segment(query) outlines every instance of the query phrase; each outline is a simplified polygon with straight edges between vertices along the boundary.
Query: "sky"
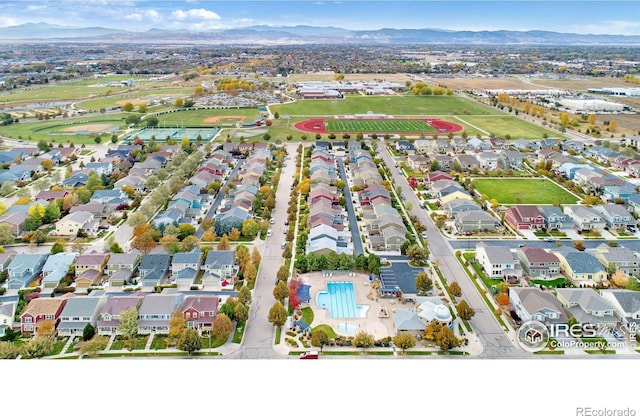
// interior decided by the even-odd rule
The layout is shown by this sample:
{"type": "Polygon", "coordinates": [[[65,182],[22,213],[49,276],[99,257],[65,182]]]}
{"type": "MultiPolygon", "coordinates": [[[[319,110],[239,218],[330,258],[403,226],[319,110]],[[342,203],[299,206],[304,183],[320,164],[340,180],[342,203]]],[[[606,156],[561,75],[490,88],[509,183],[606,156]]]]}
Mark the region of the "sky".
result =
{"type": "Polygon", "coordinates": [[[482,0],[470,1],[455,0],[447,1],[414,0],[410,1],[357,1],[353,0],[331,1],[249,1],[165,0],[161,1],[111,0],[0,0],[0,27],[39,22],[76,27],[104,27],[142,32],[152,28],[171,30],[209,30],[245,27],[254,25],[287,26],[299,25],[332,26],[355,30],[435,28],[450,30],[541,30],[585,34],[640,35],[640,0],[617,1],[528,1],[512,0],[486,1],[482,0]]]}

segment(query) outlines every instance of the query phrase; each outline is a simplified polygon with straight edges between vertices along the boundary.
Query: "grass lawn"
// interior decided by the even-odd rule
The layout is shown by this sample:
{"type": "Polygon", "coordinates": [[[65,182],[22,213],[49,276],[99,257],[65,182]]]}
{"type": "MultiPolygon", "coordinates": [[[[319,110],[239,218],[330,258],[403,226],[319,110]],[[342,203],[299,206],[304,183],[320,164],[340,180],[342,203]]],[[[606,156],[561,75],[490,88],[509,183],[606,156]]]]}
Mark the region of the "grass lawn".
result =
{"type": "Polygon", "coordinates": [[[305,307],[301,309],[302,313],[302,315],[301,320],[309,325],[313,322],[314,316],[314,315],[313,311],[311,307],[305,307]]]}
{"type": "Polygon", "coordinates": [[[337,335],[333,329],[328,325],[322,324],[312,328],[311,332],[312,334],[316,331],[324,331],[327,335],[329,339],[334,339],[338,336],[337,335]]]}
{"type": "Polygon", "coordinates": [[[607,355],[616,354],[616,351],[614,350],[585,350],[586,353],[591,354],[603,354],[607,355]]]}
{"type": "Polygon", "coordinates": [[[373,119],[368,120],[346,119],[326,120],[327,131],[332,132],[345,132],[352,133],[365,132],[388,133],[419,132],[430,133],[436,131],[433,127],[426,123],[420,120],[402,119],[373,119]]]}
{"type": "Polygon", "coordinates": [[[54,344],[53,352],[50,354],[53,355],[57,355],[61,353],[67,341],[67,339],[62,340],[58,341],[54,344]]]}
{"type": "MultiPolygon", "coordinates": [[[[205,122],[206,118],[225,116],[244,117],[243,122],[253,122],[259,115],[258,109],[243,108],[241,109],[198,109],[186,111],[180,111],[164,114],[158,114],[159,126],[169,125],[173,126],[178,125],[188,127],[220,126],[221,121],[211,122],[205,122]]],[[[238,119],[233,122],[240,122],[242,119],[238,119]]]]}
{"type": "Polygon", "coordinates": [[[538,351],[534,352],[534,354],[543,355],[562,355],[564,354],[564,350],[540,350],[542,351],[538,351]]]}
{"type": "Polygon", "coordinates": [[[465,114],[465,111],[471,115],[496,115],[501,114],[496,110],[457,96],[419,96],[408,95],[391,97],[373,96],[352,96],[338,100],[302,100],[292,103],[270,105],[271,113],[279,112],[280,115],[303,116],[316,116],[354,114],[364,114],[370,111],[377,114],[386,114],[399,116],[420,115],[431,116],[465,114]]]}
{"type": "Polygon", "coordinates": [[[477,191],[486,195],[490,199],[496,199],[499,203],[504,205],[521,204],[533,204],[537,205],[546,204],[550,205],[555,203],[566,204],[573,204],[577,202],[577,198],[550,180],[544,179],[527,179],[523,178],[513,179],[481,179],[480,178],[472,180],[477,191]]]}
{"type": "Polygon", "coordinates": [[[572,287],[573,286],[571,282],[567,279],[565,278],[557,278],[559,279],[547,280],[538,280],[534,279],[530,281],[531,286],[532,285],[539,285],[547,287],[551,287],[556,288],[564,284],[568,287],[572,287]]]}
{"type": "Polygon", "coordinates": [[[145,336],[140,336],[136,337],[132,345],[132,350],[139,350],[144,349],[148,340],[149,336],[147,335],[145,336]]]}
{"type": "Polygon", "coordinates": [[[110,350],[119,350],[124,349],[124,345],[125,341],[116,339],[112,344],[110,350]]]}
{"type": "Polygon", "coordinates": [[[157,335],[153,338],[150,349],[154,350],[165,349],[167,348],[167,336],[161,335],[157,335]]]}
{"type": "Polygon", "coordinates": [[[539,126],[531,123],[514,116],[504,115],[486,117],[484,116],[469,116],[465,115],[460,118],[478,128],[493,134],[496,136],[503,137],[508,133],[512,139],[526,138],[524,139],[542,139],[546,133],[547,136],[555,136],[558,134],[539,126]]]}
{"type": "Polygon", "coordinates": [[[241,343],[244,332],[246,327],[245,328],[245,323],[238,323],[236,326],[236,330],[234,331],[232,343],[241,343]]]}

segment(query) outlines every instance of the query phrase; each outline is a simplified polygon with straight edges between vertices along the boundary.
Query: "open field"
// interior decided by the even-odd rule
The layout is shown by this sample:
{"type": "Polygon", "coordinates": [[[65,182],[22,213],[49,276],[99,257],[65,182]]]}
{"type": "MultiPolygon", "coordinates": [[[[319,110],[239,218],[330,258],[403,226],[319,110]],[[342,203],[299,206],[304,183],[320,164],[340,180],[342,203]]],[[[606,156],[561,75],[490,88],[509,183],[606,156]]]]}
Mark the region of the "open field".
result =
{"type": "Polygon", "coordinates": [[[420,96],[406,95],[404,96],[384,96],[364,97],[360,96],[337,100],[303,100],[292,103],[271,105],[270,109],[272,113],[279,112],[280,115],[303,116],[320,116],[365,114],[370,111],[377,114],[384,114],[400,116],[418,115],[431,116],[463,114],[467,113],[473,115],[501,114],[491,108],[466,99],[454,96],[420,96]]]}
{"type": "MultiPolygon", "coordinates": [[[[10,138],[36,141],[40,139],[62,143],[71,142],[80,144],[85,143],[94,143],[95,132],[100,132],[106,129],[114,132],[119,127],[124,127],[124,115],[120,114],[89,116],[90,117],[60,118],[37,122],[22,122],[0,127],[0,135],[10,138]],[[81,134],[77,132],[85,132],[89,134],[81,134]]],[[[105,138],[102,142],[106,142],[105,138]]]]}
{"type": "Polygon", "coordinates": [[[86,100],[78,103],[77,107],[82,109],[91,110],[98,110],[101,108],[107,108],[121,105],[119,102],[125,103],[129,101],[133,103],[135,102],[132,100],[143,100],[162,99],[169,100],[172,106],[175,101],[175,97],[187,95],[193,93],[193,88],[178,87],[174,88],[152,88],[145,90],[122,94],[114,95],[93,99],[86,100]]]}
{"type": "Polygon", "coordinates": [[[376,132],[393,133],[416,132],[422,131],[426,133],[437,131],[430,125],[421,120],[409,119],[366,119],[362,120],[346,119],[329,119],[325,121],[326,130],[329,132],[376,132]]]}
{"type": "Polygon", "coordinates": [[[473,184],[478,192],[485,195],[490,199],[495,199],[502,205],[523,204],[550,205],[555,203],[564,204],[573,204],[577,202],[577,198],[548,179],[513,179],[509,178],[491,179],[478,178],[473,180],[473,184]]]}
{"type": "Polygon", "coordinates": [[[538,89],[539,87],[528,84],[515,77],[506,77],[504,78],[455,78],[433,79],[428,79],[428,81],[443,85],[449,88],[460,90],[502,89],[538,89]]]}
{"type": "Polygon", "coordinates": [[[181,125],[193,127],[219,125],[219,124],[229,122],[229,120],[222,120],[219,118],[227,116],[234,118],[241,117],[246,121],[252,121],[261,116],[256,108],[245,108],[243,109],[198,109],[177,111],[156,115],[159,121],[159,126],[168,125],[181,125]]]}
{"type": "Polygon", "coordinates": [[[590,88],[617,87],[627,88],[635,86],[625,82],[621,79],[613,78],[606,78],[586,77],[582,79],[562,79],[558,80],[554,79],[530,79],[530,83],[534,86],[543,86],[552,88],[576,90],[577,91],[585,91],[590,88]]]}
{"type": "Polygon", "coordinates": [[[524,138],[529,139],[542,139],[546,133],[550,137],[559,135],[552,131],[531,123],[522,120],[514,116],[503,115],[501,116],[465,116],[460,118],[469,123],[496,136],[503,137],[508,133],[512,139],[524,138]]]}

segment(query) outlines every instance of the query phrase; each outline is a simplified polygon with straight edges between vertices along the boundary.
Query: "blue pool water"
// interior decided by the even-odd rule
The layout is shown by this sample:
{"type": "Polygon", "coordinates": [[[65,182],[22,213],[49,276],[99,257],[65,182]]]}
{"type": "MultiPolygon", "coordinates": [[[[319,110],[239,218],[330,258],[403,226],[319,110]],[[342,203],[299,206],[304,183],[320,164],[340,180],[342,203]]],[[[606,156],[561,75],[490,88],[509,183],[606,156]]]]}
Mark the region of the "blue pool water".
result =
{"type": "Polygon", "coordinates": [[[327,290],[318,292],[316,299],[318,307],[329,310],[329,318],[357,318],[364,317],[367,309],[367,306],[356,305],[355,290],[353,282],[327,282],[327,290]]]}

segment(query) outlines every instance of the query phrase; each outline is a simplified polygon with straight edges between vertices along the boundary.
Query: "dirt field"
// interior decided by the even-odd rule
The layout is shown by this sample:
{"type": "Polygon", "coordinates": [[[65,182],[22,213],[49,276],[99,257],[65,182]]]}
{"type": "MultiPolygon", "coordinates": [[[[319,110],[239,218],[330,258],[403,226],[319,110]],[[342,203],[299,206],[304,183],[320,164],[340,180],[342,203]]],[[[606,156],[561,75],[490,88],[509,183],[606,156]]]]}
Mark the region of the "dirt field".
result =
{"type": "Polygon", "coordinates": [[[440,85],[444,85],[449,88],[461,90],[497,89],[538,89],[539,87],[528,84],[517,78],[444,78],[442,79],[430,79],[431,82],[436,83],[440,85]]]}
{"type": "Polygon", "coordinates": [[[69,127],[63,130],[66,132],[70,132],[87,131],[91,133],[99,133],[104,131],[114,126],[110,124],[80,124],[82,125],[77,125],[69,127]]]}
{"type": "Polygon", "coordinates": [[[530,80],[532,85],[539,86],[543,86],[552,88],[565,89],[579,91],[586,91],[590,88],[617,87],[633,87],[633,85],[616,78],[587,78],[582,80],[578,79],[574,80],[573,79],[561,80],[535,79],[530,80]]]}
{"type": "Polygon", "coordinates": [[[215,117],[210,117],[203,120],[206,123],[217,123],[232,122],[237,121],[241,122],[245,120],[246,116],[213,116],[215,117]]]}

